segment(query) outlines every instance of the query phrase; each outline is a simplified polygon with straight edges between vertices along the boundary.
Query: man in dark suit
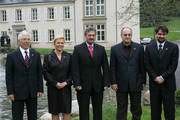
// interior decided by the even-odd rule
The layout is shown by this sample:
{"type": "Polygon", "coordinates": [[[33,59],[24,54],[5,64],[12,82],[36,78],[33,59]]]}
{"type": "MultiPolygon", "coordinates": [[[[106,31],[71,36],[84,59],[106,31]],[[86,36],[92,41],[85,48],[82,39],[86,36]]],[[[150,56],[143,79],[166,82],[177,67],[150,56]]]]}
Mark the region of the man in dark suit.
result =
{"type": "Polygon", "coordinates": [[[96,30],[93,28],[87,28],[85,32],[85,35],[86,41],[81,44],[74,47],[74,50],[72,58],[73,77],[74,85],[77,91],[77,97],[79,106],[80,116],[80,120],[89,120],[89,108],[90,98],[91,96],[93,111],[93,120],[102,120],[102,109],[103,95],[103,91],[107,89],[110,83],[109,82],[109,69],[107,57],[105,49],[103,46],[94,43],[94,42],[96,38],[96,30]]]}
{"type": "Polygon", "coordinates": [[[111,82],[112,88],[115,92],[116,90],[117,104],[117,115],[116,119],[119,120],[126,120],[127,118],[128,99],[128,95],[130,95],[131,109],[132,116],[132,120],[140,120],[142,112],[141,107],[141,91],[143,86],[146,82],[145,76],[144,61],[144,48],[140,44],[133,42],[132,41],[132,29],[128,27],[126,27],[121,30],[121,34],[122,42],[116,45],[111,48],[110,64],[111,78],[111,82]]]}
{"type": "Polygon", "coordinates": [[[161,120],[161,117],[162,105],[163,103],[165,119],[168,120],[175,120],[175,104],[174,95],[176,88],[175,72],[178,64],[179,50],[177,45],[173,43],[167,41],[168,29],[166,26],[163,25],[156,27],[155,32],[156,40],[152,43],[146,47],[145,56],[145,63],[146,67],[149,77],[150,91],[151,111],[151,120],[161,120]]]}
{"type": "Polygon", "coordinates": [[[18,41],[20,46],[18,49],[11,52],[7,54],[6,69],[6,80],[7,92],[9,97],[12,102],[12,114],[13,120],[23,120],[24,106],[24,104],[26,104],[28,120],[37,120],[37,96],[42,96],[43,89],[42,70],[40,55],[39,53],[32,49],[30,49],[30,35],[27,31],[22,31],[18,36],[18,41]]]}

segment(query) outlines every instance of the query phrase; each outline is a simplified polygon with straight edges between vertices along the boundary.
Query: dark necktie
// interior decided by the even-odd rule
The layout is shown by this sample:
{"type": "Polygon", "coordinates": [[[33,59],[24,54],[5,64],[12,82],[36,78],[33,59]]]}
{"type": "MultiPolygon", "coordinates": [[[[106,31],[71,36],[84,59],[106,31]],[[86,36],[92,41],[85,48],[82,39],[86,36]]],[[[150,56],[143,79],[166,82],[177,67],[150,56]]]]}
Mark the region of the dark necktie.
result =
{"type": "Polygon", "coordinates": [[[92,47],[93,49],[92,45],[89,45],[89,46],[91,57],[93,57],[93,52],[92,47]]]}
{"type": "Polygon", "coordinates": [[[162,46],[163,45],[159,44],[159,56],[161,57],[163,49],[162,50],[162,46]]]}
{"type": "Polygon", "coordinates": [[[29,52],[25,51],[25,63],[27,68],[29,68],[29,58],[28,53],[29,52]]]}

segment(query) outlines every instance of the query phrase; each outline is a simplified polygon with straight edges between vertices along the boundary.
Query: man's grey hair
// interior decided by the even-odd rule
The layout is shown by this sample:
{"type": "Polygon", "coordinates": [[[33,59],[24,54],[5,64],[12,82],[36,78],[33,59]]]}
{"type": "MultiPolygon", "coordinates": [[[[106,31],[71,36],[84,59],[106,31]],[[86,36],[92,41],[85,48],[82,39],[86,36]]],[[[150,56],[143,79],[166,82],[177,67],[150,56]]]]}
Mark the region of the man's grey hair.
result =
{"type": "Polygon", "coordinates": [[[90,31],[94,31],[96,35],[96,29],[92,27],[88,27],[85,31],[84,34],[86,37],[87,33],[89,33],[90,31]]]}
{"type": "Polygon", "coordinates": [[[121,35],[123,33],[124,29],[128,29],[132,31],[130,32],[133,32],[131,28],[129,27],[123,27],[121,30],[121,35]]]}
{"type": "Polygon", "coordinates": [[[18,40],[21,40],[23,35],[29,35],[31,40],[31,34],[25,30],[24,30],[20,32],[18,36],[18,40]]]}

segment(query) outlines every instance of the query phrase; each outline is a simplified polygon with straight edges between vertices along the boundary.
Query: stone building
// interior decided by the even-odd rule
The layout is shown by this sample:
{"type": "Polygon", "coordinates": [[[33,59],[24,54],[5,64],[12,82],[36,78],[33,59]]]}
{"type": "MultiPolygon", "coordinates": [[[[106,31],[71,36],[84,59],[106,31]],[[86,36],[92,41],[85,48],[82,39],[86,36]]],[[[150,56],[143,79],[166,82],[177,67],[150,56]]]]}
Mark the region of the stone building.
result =
{"type": "Polygon", "coordinates": [[[104,46],[108,49],[113,45],[121,41],[120,33],[121,28],[127,26],[133,28],[133,40],[139,42],[139,29],[140,31],[139,22],[139,0],[0,0],[0,34],[8,34],[11,39],[11,45],[15,47],[17,46],[17,36],[19,32],[25,29],[32,34],[32,47],[48,48],[52,47],[52,40],[57,36],[64,36],[66,41],[65,49],[72,49],[74,45],[78,44],[84,41],[84,32],[85,28],[90,26],[95,27],[97,31],[96,42],[104,46]]]}

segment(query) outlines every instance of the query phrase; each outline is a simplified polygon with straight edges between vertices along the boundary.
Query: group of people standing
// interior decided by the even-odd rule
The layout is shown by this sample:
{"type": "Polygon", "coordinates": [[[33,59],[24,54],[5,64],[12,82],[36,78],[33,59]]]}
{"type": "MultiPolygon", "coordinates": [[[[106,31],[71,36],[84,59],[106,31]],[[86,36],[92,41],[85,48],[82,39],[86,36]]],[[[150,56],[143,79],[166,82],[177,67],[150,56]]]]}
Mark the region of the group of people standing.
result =
{"type": "Polygon", "coordinates": [[[168,120],[175,120],[175,104],[174,95],[176,88],[175,72],[178,64],[179,50],[177,45],[167,41],[168,29],[166,26],[162,25],[156,28],[155,31],[156,40],[146,46],[145,51],[143,46],[132,41],[132,36],[133,32],[131,28],[127,27],[122,28],[121,33],[122,42],[111,47],[110,60],[110,68],[109,66],[105,48],[100,45],[95,43],[96,35],[96,30],[93,28],[87,28],[84,33],[85,38],[85,42],[74,47],[73,54],[68,53],[63,50],[65,42],[63,37],[57,37],[54,41],[54,49],[49,53],[44,56],[43,67],[41,64],[40,54],[34,50],[30,48],[30,34],[23,30],[18,37],[18,41],[20,46],[18,49],[8,53],[6,64],[6,82],[8,95],[12,102],[12,112],[13,120],[23,120],[24,104],[26,104],[28,120],[37,120],[37,97],[42,96],[43,90],[43,86],[42,73],[46,82],[48,95],[48,109],[52,116],[52,120],[59,120],[59,113],[63,113],[63,120],[71,120],[71,100],[72,102],[71,90],[72,84],[76,90],[79,107],[79,120],[89,120],[89,105],[91,99],[93,112],[93,120],[102,120],[102,116],[103,92],[110,87],[116,92],[117,104],[117,113],[116,120],[127,120],[128,98],[128,94],[130,97],[130,110],[132,114],[132,120],[140,120],[142,115],[141,102],[141,92],[146,84],[146,71],[149,76],[151,108],[151,120],[161,120],[162,103],[163,104],[165,119],[168,120]]]}

